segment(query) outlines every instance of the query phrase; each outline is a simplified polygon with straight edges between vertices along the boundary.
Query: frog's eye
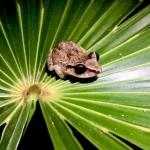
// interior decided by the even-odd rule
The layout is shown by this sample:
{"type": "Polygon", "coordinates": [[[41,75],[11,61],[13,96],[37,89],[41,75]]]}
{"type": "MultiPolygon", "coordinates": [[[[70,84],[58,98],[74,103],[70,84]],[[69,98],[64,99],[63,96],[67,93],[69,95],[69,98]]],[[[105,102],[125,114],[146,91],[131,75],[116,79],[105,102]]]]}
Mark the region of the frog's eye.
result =
{"type": "Polygon", "coordinates": [[[85,72],[86,71],[86,67],[82,64],[77,64],[75,67],[75,71],[77,74],[81,74],[85,72]]]}
{"type": "Polygon", "coordinates": [[[99,54],[95,52],[90,52],[92,53],[88,53],[90,54],[88,55],[90,59],[92,59],[96,58],[97,62],[99,59],[99,54]]]}

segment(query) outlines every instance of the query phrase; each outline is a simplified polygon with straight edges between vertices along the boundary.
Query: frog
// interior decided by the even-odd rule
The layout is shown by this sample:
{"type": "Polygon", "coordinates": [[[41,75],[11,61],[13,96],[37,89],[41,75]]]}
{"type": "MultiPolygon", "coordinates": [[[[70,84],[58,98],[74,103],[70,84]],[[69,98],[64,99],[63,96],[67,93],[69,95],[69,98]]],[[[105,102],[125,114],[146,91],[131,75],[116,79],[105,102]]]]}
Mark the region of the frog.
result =
{"type": "Polygon", "coordinates": [[[99,55],[95,52],[89,52],[79,45],[75,43],[72,41],[62,41],[54,46],[54,48],[50,49],[47,59],[47,67],[49,71],[53,71],[60,77],[58,78],[65,79],[69,76],[82,79],[85,78],[90,78],[95,77],[100,73],[102,72],[102,68],[100,64],[98,63],[99,59],[99,55]]]}

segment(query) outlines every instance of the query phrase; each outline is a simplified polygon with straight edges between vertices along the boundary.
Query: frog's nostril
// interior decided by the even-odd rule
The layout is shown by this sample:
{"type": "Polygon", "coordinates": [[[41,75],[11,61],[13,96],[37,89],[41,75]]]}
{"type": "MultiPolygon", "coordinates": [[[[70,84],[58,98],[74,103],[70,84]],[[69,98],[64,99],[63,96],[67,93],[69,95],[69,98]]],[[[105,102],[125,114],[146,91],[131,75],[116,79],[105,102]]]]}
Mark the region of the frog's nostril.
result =
{"type": "Polygon", "coordinates": [[[94,72],[98,74],[102,72],[102,69],[100,68],[96,70],[93,70],[94,72]]]}
{"type": "Polygon", "coordinates": [[[98,72],[96,73],[101,73],[102,72],[102,68],[99,68],[98,72]]]}

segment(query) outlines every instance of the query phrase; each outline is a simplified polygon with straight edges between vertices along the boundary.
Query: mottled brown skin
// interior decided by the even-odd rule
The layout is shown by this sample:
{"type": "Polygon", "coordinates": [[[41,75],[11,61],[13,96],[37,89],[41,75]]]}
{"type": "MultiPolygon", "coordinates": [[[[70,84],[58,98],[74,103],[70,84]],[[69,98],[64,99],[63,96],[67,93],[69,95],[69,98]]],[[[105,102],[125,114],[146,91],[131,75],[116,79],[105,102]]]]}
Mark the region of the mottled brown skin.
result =
{"type": "Polygon", "coordinates": [[[53,49],[51,49],[48,55],[47,62],[49,72],[50,71],[55,71],[57,75],[61,78],[64,78],[69,75],[70,76],[71,76],[79,78],[89,78],[97,76],[102,70],[100,66],[97,61],[97,57],[95,53],[93,52],[89,57],[89,53],[84,49],[71,41],[64,41],[55,46],[53,49]],[[78,72],[76,72],[76,68],[80,71],[77,67],[78,66],[83,66],[81,67],[85,69],[84,70],[82,69],[80,73],[78,72]]]}

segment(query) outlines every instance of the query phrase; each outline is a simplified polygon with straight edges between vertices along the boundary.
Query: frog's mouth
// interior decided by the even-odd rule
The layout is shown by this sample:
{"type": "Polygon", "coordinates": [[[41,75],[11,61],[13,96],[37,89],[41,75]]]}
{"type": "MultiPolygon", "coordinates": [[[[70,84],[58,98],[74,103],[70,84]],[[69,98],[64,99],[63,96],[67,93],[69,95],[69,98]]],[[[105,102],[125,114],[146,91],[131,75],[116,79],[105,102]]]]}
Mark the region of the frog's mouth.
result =
{"type": "Polygon", "coordinates": [[[76,76],[79,78],[91,78],[96,76],[101,72],[98,70],[93,70],[87,69],[85,72],[79,75],[76,76]]]}
{"type": "Polygon", "coordinates": [[[94,70],[86,69],[86,71],[82,73],[79,74],[75,73],[74,69],[72,67],[72,71],[67,73],[69,74],[68,75],[73,77],[85,79],[83,78],[92,78],[97,76],[101,71],[102,70],[94,70]]]}

